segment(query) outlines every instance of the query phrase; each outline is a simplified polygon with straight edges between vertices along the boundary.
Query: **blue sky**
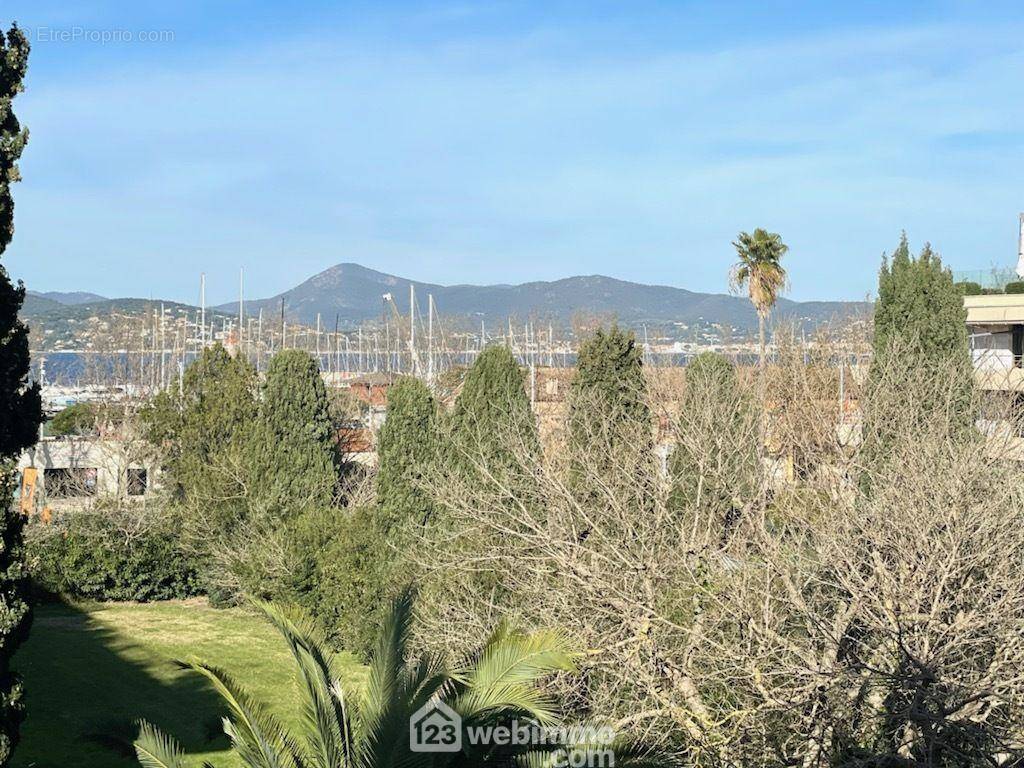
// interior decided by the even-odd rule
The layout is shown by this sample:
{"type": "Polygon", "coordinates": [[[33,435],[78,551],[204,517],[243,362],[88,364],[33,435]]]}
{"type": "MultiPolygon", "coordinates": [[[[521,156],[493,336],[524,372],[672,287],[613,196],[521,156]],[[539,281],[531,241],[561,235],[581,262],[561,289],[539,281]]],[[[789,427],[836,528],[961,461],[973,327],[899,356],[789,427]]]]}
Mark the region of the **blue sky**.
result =
{"type": "Polygon", "coordinates": [[[860,299],[873,290],[879,259],[906,228],[915,248],[928,239],[955,269],[1014,263],[1018,212],[1024,209],[1024,16],[1016,3],[543,2],[328,3],[66,0],[2,0],[0,23],[16,19],[35,40],[27,92],[15,104],[32,133],[17,191],[16,237],[5,258],[10,271],[37,290],[74,290],[197,301],[199,273],[205,270],[212,302],[236,296],[238,267],[245,266],[248,296],[270,296],[341,260],[433,282],[516,282],[597,273],[700,290],[723,291],[736,231],[761,226],[780,232],[792,249],[787,259],[794,299],[860,299]]]}

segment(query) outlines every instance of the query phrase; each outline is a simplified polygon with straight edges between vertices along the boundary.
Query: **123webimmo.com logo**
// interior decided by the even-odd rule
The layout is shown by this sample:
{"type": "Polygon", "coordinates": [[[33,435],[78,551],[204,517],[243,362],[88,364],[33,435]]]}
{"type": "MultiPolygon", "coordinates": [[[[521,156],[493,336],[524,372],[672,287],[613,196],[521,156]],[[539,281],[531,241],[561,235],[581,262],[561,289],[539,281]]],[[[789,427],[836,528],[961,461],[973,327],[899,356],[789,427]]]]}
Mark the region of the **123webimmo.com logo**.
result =
{"type": "Polygon", "coordinates": [[[410,719],[409,728],[410,749],[414,752],[459,752],[462,747],[462,728],[461,717],[450,707],[440,700],[431,700],[416,711],[410,719]]]}

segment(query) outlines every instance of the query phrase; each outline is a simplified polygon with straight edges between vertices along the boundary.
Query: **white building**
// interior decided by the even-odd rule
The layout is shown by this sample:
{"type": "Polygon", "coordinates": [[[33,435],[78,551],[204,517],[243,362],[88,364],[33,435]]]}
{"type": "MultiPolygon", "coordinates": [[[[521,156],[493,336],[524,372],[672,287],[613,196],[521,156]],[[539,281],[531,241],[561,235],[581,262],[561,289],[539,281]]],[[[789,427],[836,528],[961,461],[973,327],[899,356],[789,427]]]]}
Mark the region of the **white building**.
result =
{"type": "Polygon", "coordinates": [[[17,468],[21,474],[21,492],[25,499],[32,497],[30,513],[39,512],[47,508],[56,510],[86,506],[95,499],[104,497],[127,498],[144,497],[151,489],[156,468],[134,456],[133,445],[124,441],[91,437],[63,437],[59,438],[44,438],[20,457],[17,468]]]}

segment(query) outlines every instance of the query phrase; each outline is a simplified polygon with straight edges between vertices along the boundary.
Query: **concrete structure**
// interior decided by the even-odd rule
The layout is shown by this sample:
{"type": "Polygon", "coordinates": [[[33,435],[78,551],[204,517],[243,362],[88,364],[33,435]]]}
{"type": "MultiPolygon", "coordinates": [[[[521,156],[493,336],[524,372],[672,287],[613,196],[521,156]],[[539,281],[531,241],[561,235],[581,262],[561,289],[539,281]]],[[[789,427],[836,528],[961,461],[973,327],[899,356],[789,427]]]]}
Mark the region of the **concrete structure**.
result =
{"type": "Polygon", "coordinates": [[[87,506],[96,499],[105,497],[140,498],[150,493],[155,477],[155,467],[133,458],[132,446],[122,441],[92,437],[71,437],[67,438],[44,438],[34,447],[21,455],[17,467],[23,478],[35,476],[33,510],[25,510],[30,513],[49,509],[63,509],[87,506]],[[34,468],[36,473],[24,473],[26,468],[34,468]]]}
{"type": "Polygon", "coordinates": [[[972,356],[979,385],[984,389],[1006,391],[1024,392],[1024,294],[994,294],[964,297],[972,356]]]}

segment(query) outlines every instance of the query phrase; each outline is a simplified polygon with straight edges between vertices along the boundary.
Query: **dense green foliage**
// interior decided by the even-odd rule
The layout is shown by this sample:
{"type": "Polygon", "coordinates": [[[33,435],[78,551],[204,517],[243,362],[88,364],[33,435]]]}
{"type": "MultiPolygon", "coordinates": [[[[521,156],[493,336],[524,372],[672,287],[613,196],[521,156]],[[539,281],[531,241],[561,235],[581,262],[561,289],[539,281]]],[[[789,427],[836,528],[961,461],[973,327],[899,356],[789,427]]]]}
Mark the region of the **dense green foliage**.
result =
{"type": "Polygon", "coordinates": [[[942,265],[941,258],[926,244],[917,258],[912,257],[905,233],[892,256],[884,260],[879,274],[878,295],[874,318],[874,352],[883,355],[891,342],[898,338],[910,348],[928,357],[946,358],[952,355],[967,358],[966,311],[960,294],[954,285],[950,271],[942,265]]]}
{"type": "MultiPolygon", "coordinates": [[[[204,349],[200,357],[186,369],[180,386],[161,392],[142,416],[148,440],[160,449],[164,457],[163,482],[172,511],[178,517],[182,546],[203,563],[201,570],[205,588],[217,599],[230,599],[237,578],[224,579],[231,567],[215,560],[215,554],[226,547],[238,523],[247,513],[247,487],[244,462],[245,448],[257,418],[256,372],[248,362],[232,355],[219,343],[204,349]]],[[[245,568],[260,568],[255,558],[245,556],[245,568]]]]}
{"type": "MultiPolygon", "coordinates": [[[[13,285],[5,268],[0,264],[0,629],[0,765],[6,765],[17,742],[19,725],[23,716],[21,682],[10,670],[11,656],[26,634],[29,621],[29,608],[24,596],[25,584],[21,519],[11,503],[12,483],[8,466],[24,449],[35,443],[42,418],[41,400],[38,386],[28,386],[29,360],[28,329],[17,317],[25,296],[24,285],[13,285]]],[[[20,179],[17,163],[28,140],[28,131],[21,126],[12,108],[13,100],[23,89],[30,47],[26,35],[15,26],[5,34],[0,30],[0,257],[5,253],[14,233],[14,204],[10,185],[20,179]]]]}
{"type": "Polygon", "coordinates": [[[971,296],[982,295],[983,289],[981,285],[972,281],[961,281],[954,284],[959,294],[966,296],[971,296]]]}
{"type": "Polygon", "coordinates": [[[643,372],[643,356],[633,333],[624,331],[614,324],[609,330],[599,329],[580,346],[576,373],[570,396],[570,428],[578,439],[582,440],[605,429],[606,425],[646,423],[650,421],[650,412],[646,400],[646,384],[643,372]]]}
{"type": "Polygon", "coordinates": [[[506,346],[490,345],[479,355],[467,374],[457,398],[451,418],[452,465],[474,476],[481,475],[473,466],[486,467],[486,472],[500,481],[508,481],[510,473],[517,473],[522,465],[522,455],[539,456],[540,445],[537,428],[526,389],[524,375],[510,350],[506,346]]]}
{"type": "Polygon", "coordinates": [[[656,490],[649,482],[648,468],[655,463],[653,421],[649,406],[642,351],[637,345],[633,334],[613,325],[609,330],[599,329],[579,348],[577,370],[569,394],[568,432],[569,436],[570,483],[575,493],[590,499],[589,503],[601,503],[595,499],[627,499],[643,508],[650,508],[656,490]]]}
{"type": "Polygon", "coordinates": [[[868,462],[885,461],[898,419],[908,413],[908,404],[916,410],[918,419],[926,419],[930,408],[948,409],[947,390],[957,403],[951,425],[957,434],[974,437],[974,382],[969,350],[963,299],[953,282],[950,270],[944,267],[939,256],[926,244],[917,259],[911,255],[907,239],[904,233],[896,250],[882,264],[875,312],[873,345],[875,360],[870,370],[863,405],[863,439],[868,462]],[[894,370],[890,356],[906,368],[944,379],[946,383],[943,397],[906,402],[902,381],[886,373],[894,370]]]}
{"type": "Polygon", "coordinates": [[[414,529],[425,525],[433,513],[433,504],[427,484],[438,453],[437,407],[428,387],[418,379],[401,377],[389,390],[387,418],[378,435],[378,468],[376,479],[377,504],[334,511],[318,525],[308,527],[308,537],[318,538],[317,544],[306,548],[319,554],[312,568],[316,575],[307,598],[301,601],[327,630],[332,641],[362,655],[368,653],[383,618],[381,609],[412,578],[406,556],[414,529]]]}
{"type": "Polygon", "coordinates": [[[97,415],[94,405],[86,402],[80,402],[69,406],[58,412],[47,425],[47,433],[53,436],[66,436],[87,434],[95,428],[97,415]]]}
{"type": "Polygon", "coordinates": [[[271,514],[282,519],[294,515],[301,509],[330,505],[334,499],[337,483],[337,451],[327,392],[316,361],[306,351],[286,350],[275,355],[270,361],[261,393],[257,419],[245,449],[245,463],[250,477],[259,479],[253,485],[259,504],[271,514]]]}
{"type": "Polygon", "coordinates": [[[332,644],[364,657],[369,653],[383,617],[381,607],[386,604],[386,595],[394,589],[394,584],[402,574],[400,552],[394,550],[382,539],[379,518],[380,510],[375,504],[337,511],[330,527],[320,528],[326,540],[321,543],[314,568],[315,583],[299,602],[310,611],[327,634],[332,644]]]}
{"type": "Polygon", "coordinates": [[[134,511],[102,509],[98,511],[81,511],[63,516],[50,525],[38,523],[29,527],[26,539],[26,560],[35,586],[50,594],[68,598],[104,601],[147,601],[189,597],[200,593],[200,584],[195,565],[181,550],[177,542],[177,532],[168,520],[147,521],[134,511]]]}
{"type": "Polygon", "coordinates": [[[377,498],[380,510],[379,527],[382,536],[386,537],[395,529],[409,522],[425,523],[430,516],[432,505],[429,490],[423,485],[433,468],[438,449],[437,407],[427,386],[417,379],[402,377],[389,389],[387,418],[380,430],[378,440],[377,498]]]}
{"type": "Polygon", "coordinates": [[[227,450],[239,450],[256,416],[256,377],[254,369],[244,359],[233,356],[219,343],[204,349],[200,357],[185,370],[180,389],[172,388],[159,394],[151,407],[143,416],[147,424],[149,441],[163,449],[166,459],[164,482],[178,501],[197,493],[206,494],[224,484],[224,478],[216,469],[216,459],[227,450]]]}
{"type": "Polygon", "coordinates": [[[1015,281],[1007,283],[1004,287],[1004,293],[1009,294],[1024,294],[1024,281],[1015,281]]]}

